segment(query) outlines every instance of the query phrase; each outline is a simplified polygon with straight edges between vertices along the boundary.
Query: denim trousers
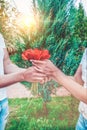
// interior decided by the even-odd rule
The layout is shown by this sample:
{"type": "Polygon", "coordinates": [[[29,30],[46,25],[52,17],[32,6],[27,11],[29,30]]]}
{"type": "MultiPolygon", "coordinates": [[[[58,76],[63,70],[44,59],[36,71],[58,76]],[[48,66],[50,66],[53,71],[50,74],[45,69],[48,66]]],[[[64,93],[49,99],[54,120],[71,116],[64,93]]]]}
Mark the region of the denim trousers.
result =
{"type": "Polygon", "coordinates": [[[0,102],[0,130],[5,130],[5,127],[7,122],[7,118],[9,113],[8,108],[8,99],[6,98],[1,101],[0,102]]]}
{"type": "Polygon", "coordinates": [[[85,119],[82,115],[81,113],[80,115],[76,126],[76,130],[87,130],[87,119],[85,119]]]}

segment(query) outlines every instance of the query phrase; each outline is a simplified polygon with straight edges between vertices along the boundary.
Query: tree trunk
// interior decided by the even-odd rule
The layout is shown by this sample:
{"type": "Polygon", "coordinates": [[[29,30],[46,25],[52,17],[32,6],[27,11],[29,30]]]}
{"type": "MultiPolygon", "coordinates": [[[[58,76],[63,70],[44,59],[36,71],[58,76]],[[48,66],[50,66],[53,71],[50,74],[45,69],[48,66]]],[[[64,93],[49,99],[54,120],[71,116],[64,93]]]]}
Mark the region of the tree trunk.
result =
{"type": "Polygon", "coordinates": [[[42,107],[43,113],[46,117],[48,114],[47,102],[43,102],[43,109],[42,107]]]}

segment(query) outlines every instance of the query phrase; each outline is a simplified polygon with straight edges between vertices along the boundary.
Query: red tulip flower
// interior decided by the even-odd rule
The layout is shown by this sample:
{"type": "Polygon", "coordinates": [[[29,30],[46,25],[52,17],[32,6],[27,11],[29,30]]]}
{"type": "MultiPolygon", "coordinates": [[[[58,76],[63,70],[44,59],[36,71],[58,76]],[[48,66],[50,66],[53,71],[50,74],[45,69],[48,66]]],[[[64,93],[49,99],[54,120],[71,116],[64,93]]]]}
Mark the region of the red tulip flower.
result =
{"type": "Polygon", "coordinates": [[[49,59],[50,57],[49,51],[47,50],[40,50],[36,48],[35,49],[31,49],[25,50],[22,54],[22,58],[25,60],[29,60],[33,59],[36,60],[40,60],[49,59]]]}

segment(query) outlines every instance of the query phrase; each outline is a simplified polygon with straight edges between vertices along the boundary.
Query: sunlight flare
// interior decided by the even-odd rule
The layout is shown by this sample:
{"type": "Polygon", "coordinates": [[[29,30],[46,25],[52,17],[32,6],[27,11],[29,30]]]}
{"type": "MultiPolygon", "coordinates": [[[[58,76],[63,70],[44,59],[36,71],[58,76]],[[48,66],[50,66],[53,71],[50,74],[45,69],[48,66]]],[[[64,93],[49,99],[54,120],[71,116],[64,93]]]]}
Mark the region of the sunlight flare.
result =
{"type": "Polygon", "coordinates": [[[31,28],[36,26],[36,23],[33,15],[26,15],[28,16],[24,15],[22,15],[18,17],[17,21],[16,21],[19,26],[19,27],[24,28],[31,28]]]}
{"type": "Polygon", "coordinates": [[[21,18],[21,22],[23,26],[28,27],[35,26],[35,18],[34,20],[33,16],[23,16],[25,17],[21,18]]]}

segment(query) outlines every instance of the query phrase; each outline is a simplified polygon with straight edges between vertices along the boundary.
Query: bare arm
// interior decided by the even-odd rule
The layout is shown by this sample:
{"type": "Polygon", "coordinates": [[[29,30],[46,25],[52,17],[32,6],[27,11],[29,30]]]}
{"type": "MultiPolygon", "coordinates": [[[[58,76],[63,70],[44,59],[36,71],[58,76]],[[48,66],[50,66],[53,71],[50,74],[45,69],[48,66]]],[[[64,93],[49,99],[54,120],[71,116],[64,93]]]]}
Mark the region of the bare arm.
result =
{"type": "Polygon", "coordinates": [[[7,87],[7,86],[12,84],[15,83],[19,82],[24,81],[24,77],[22,72],[17,72],[15,73],[3,75],[0,75],[0,88],[7,87]]]}
{"type": "Polygon", "coordinates": [[[38,73],[34,68],[35,67],[29,67],[28,69],[24,69],[20,68],[11,62],[7,51],[8,50],[4,49],[4,69],[5,75],[0,75],[0,88],[5,87],[14,83],[21,82],[21,81],[36,82],[41,82],[42,81],[44,76],[46,76],[46,75],[38,73]]]}
{"type": "Polygon", "coordinates": [[[87,104],[87,89],[86,88],[82,88],[84,87],[78,83],[74,80],[70,78],[70,77],[65,75],[62,71],[58,69],[57,71],[56,69],[56,71],[53,75],[54,78],[62,85],[75,97],[81,101],[82,101],[87,104]]]}
{"type": "Polygon", "coordinates": [[[84,83],[84,81],[82,79],[82,65],[79,65],[79,66],[74,76],[66,76],[68,77],[75,81],[81,85],[85,84],[84,83]]]}
{"type": "Polygon", "coordinates": [[[81,67],[80,65],[75,75],[75,79],[74,80],[70,77],[66,75],[58,68],[49,60],[45,60],[43,61],[32,61],[33,65],[36,66],[36,70],[40,71],[41,72],[46,73],[49,78],[49,76],[51,77],[57,81],[57,82],[63,86],[75,97],[81,101],[82,101],[87,104],[87,89],[83,88],[83,86],[79,84],[83,84],[83,82],[81,78],[81,72],[82,74],[81,67]],[[78,78],[80,77],[80,79],[78,78]],[[78,76],[79,74],[79,77],[78,76]]]}
{"type": "Polygon", "coordinates": [[[24,78],[23,74],[24,70],[18,68],[16,65],[12,64],[12,62],[10,60],[8,53],[6,49],[4,49],[4,62],[3,60],[4,65],[4,69],[5,75],[0,75],[0,88],[5,87],[14,83],[23,81],[24,79],[24,78]]]}

